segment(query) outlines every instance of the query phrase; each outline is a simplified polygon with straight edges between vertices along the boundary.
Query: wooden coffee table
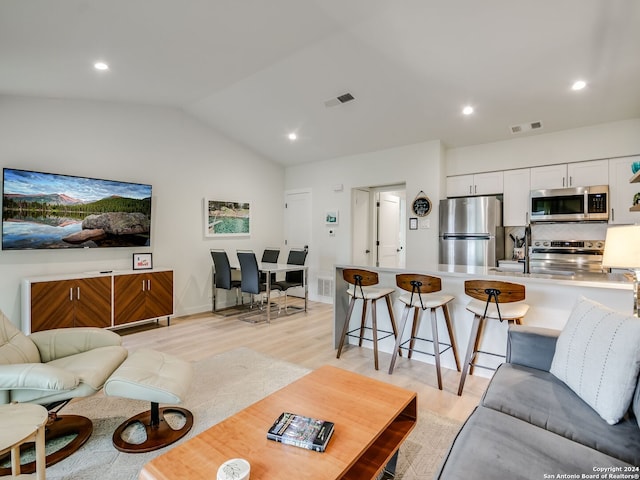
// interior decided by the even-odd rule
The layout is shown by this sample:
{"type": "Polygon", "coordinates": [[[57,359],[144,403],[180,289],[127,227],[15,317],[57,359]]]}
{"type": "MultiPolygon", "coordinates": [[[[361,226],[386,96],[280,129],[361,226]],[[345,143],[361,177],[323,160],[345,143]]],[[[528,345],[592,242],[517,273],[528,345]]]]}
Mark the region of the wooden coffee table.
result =
{"type": "Polygon", "coordinates": [[[316,480],[331,479],[373,479],[385,466],[414,427],[417,419],[417,393],[331,366],[324,366],[259,401],[146,464],[140,474],[142,480],[166,480],[180,478],[212,480],[223,461],[239,457],[248,460],[251,465],[251,478],[263,480],[276,479],[312,478],[316,480]],[[335,432],[325,452],[321,453],[268,440],[265,433],[284,410],[335,422],[335,432]]]}

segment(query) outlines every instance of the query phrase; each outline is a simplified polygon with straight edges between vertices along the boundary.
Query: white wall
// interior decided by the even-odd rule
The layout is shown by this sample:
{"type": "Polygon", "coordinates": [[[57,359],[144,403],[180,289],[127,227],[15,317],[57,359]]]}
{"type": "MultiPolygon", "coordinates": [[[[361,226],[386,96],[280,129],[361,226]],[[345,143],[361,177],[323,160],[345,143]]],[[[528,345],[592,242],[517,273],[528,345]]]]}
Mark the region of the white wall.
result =
{"type": "Polygon", "coordinates": [[[40,251],[0,251],[0,309],[18,326],[20,315],[20,280],[29,276],[101,270],[131,269],[132,252],[152,251],[154,265],[175,269],[175,301],[177,315],[206,311],[211,308],[211,267],[210,248],[226,248],[231,257],[237,248],[252,248],[259,256],[265,246],[281,245],[283,238],[283,200],[284,169],[227,139],[183,112],[175,109],[107,103],[12,97],[0,97],[0,166],[152,184],[152,247],[144,249],[131,248],[40,251]],[[218,200],[251,201],[251,237],[219,240],[203,237],[203,197],[218,200]]]}
{"type": "Polygon", "coordinates": [[[545,165],[634,155],[640,153],[640,118],[615,122],[551,133],[540,133],[516,138],[512,140],[450,149],[446,151],[446,176],[545,165]]]}
{"type": "Polygon", "coordinates": [[[351,230],[351,192],[353,188],[406,183],[407,215],[414,216],[410,211],[410,205],[422,189],[431,200],[435,210],[427,217],[431,224],[429,229],[406,231],[406,267],[410,269],[438,263],[438,203],[444,192],[443,150],[440,141],[433,141],[302,165],[287,167],[285,175],[285,190],[308,189],[312,190],[312,240],[308,260],[310,268],[310,285],[314,286],[316,275],[334,276],[334,264],[348,264],[351,260],[352,235],[351,230]],[[328,229],[324,222],[324,212],[333,209],[339,210],[339,225],[332,228],[337,234],[329,238],[328,229]],[[333,191],[333,185],[343,184],[343,191],[333,191]]]}
{"type": "Polygon", "coordinates": [[[310,189],[313,193],[313,241],[309,255],[311,286],[315,281],[315,275],[331,276],[334,264],[348,264],[351,260],[351,188],[407,183],[407,205],[411,203],[420,190],[424,190],[433,202],[434,210],[430,216],[431,228],[427,230],[407,231],[407,269],[427,267],[438,263],[438,200],[446,196],[445,180],[447,175],[454,175],[622,156],[640,153],[640,118],[547,134],[543,133],[501,142],[447,149],[438,141],[428,142],[286,168],[285,189],[310,189]],[[324,211],[337,208],[340,213],[340,224],[336,229],[336,237],[330,237],[323,221],[324,211]],[[332,188],[335,184],[343,184],[343,191],[335,192],[332,188]]]}

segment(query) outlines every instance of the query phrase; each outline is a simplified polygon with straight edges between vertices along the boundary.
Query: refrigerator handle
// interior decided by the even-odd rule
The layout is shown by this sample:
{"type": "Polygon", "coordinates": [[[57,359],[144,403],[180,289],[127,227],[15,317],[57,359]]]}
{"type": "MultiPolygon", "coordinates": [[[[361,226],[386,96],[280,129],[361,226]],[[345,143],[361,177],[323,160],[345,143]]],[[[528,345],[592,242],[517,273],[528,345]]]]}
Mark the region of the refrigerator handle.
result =
{"type": "Polygon", "coordinates": [[[441,235],[443,239],[448,240],[453,240],[457,239],[466,240],[490,240],[494,237],[488,234],[445,234],[441,235]]]}

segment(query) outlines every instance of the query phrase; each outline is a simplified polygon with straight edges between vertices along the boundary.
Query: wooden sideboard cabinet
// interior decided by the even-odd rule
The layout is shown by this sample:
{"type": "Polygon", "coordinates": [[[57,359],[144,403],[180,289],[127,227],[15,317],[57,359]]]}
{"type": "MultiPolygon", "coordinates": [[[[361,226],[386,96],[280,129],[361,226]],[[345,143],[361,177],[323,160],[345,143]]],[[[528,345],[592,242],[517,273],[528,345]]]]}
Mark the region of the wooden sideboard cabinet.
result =
{"type": "Polygon", "coordinates": [[[51,281],[38,282],[31,284],[31,330],[36,331],[68,327],[111,327],[111,282],[109,277],[98,277],[69,280],[51,281]]]}
{"type": "Polygon", "coordinates": [[[131,323],[165,317],[170,318],[174,313],[173,280],[173,271],[166,269],[156,269],[147,271],[125,271],[104,273],[68,274],[64,275],[36,277],[23,280],[22,291],[22,331],[27,334],[38,331],[58,328],[81,327],[90,327],[113,328],[131,323]]]}
{"type": "Polygon", "coordinates": [[[114,276],[114,325],[120,325],[147,319],[169,316],[173,315],[173,271],[168,271],[139,274],[123,274],[114,276]]]}

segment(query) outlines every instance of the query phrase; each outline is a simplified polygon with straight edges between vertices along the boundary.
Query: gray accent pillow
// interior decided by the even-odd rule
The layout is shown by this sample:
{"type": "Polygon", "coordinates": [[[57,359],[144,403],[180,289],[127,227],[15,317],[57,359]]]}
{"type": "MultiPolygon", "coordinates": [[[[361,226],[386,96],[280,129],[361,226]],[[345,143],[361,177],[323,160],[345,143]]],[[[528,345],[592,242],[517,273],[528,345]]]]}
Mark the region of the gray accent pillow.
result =
{"type": "Polygon", "coordinates": [[[629,409],[636,386],[640,367],[640,319],[616,312],[596,302],[581,297],[573,309],[565,326],[558,339],[550,371],[554,375],[561,380],[589,405],[606,421],[612,425],[618,422],[629,409]]]}

